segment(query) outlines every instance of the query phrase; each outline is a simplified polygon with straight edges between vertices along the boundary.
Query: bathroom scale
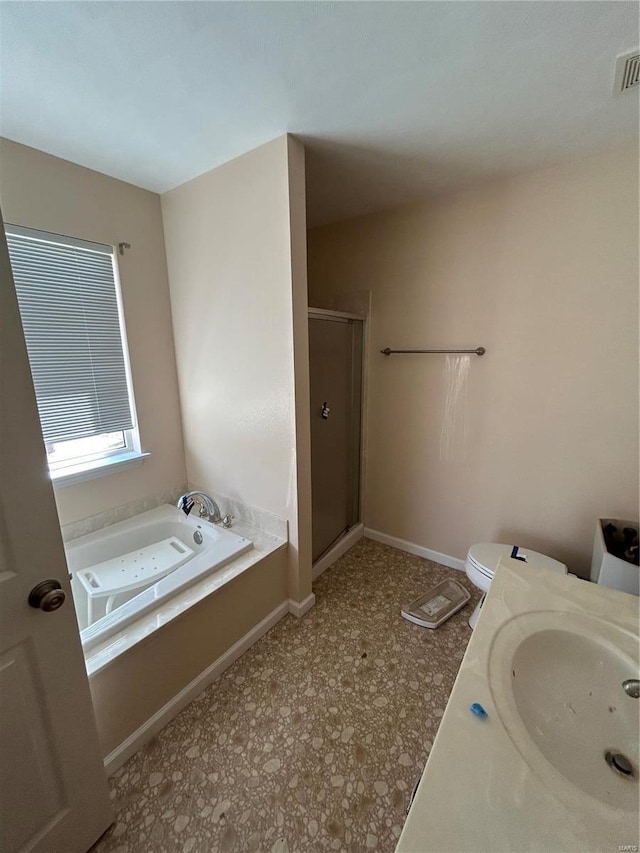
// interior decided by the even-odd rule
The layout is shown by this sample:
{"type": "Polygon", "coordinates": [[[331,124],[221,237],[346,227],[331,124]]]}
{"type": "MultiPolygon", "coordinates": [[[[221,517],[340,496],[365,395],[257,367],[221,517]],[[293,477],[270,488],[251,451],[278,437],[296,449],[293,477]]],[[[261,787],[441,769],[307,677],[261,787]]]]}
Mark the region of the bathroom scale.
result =
{"type": "Polygon", "coordinates": [[[429,591],[401,609],[401,615],[406,619],[420,626],[435,629],[466,605],[471,596],[467,589],[455,580],[447,579],[432,587],[429,591]]]}

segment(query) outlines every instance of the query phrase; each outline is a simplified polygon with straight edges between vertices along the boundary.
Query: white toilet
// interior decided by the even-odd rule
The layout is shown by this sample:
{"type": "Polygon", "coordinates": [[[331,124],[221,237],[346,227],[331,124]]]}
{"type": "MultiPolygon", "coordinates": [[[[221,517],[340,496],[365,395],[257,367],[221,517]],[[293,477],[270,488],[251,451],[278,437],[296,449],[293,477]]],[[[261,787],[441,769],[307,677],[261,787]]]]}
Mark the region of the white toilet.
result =
{"type": "MultiPolygon", "coordinates": [[[[465,569],[467,576],[471,582],[485,593],[488,591],[499,561],[504,556],[519,559],[533,567],[538,567],[563,574],[567,574],[567,566],[547,556],[531,550],[511,545],[491,543],[481,543],[470,546],[465,563],[465,569]]],[[[470,628],[474,629],[485,597],[484,594],[469,619],[470,628]]]]}

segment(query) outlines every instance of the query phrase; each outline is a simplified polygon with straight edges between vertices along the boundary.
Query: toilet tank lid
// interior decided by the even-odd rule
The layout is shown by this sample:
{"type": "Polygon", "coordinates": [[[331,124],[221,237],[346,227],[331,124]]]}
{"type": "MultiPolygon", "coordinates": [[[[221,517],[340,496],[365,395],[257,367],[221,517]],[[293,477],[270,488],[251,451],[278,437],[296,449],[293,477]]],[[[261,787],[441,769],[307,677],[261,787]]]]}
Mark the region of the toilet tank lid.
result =
{"type": "MultiPolygon", "coordinates": [[[[492,543],[481,543],[470,546],[468,556],[471,561],[493,573],[496,569],[499,561],[503,556],[511,556],[514,545],[492,543]]],[[[536,566],[547,570],[567,574],[567,566],[556,560],[545,555],[522,546],[519,546],[518,556],[526,556],[526,563],[531,566],[536,566]]]]}

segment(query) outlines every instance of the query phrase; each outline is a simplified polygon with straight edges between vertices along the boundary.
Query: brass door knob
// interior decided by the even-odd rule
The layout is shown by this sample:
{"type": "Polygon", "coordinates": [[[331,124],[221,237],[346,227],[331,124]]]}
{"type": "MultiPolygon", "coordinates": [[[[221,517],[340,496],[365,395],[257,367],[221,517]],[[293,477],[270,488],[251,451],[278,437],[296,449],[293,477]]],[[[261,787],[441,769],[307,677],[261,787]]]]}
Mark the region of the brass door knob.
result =
{"type": "Polygon", "coordinates": [[[64,603],[66,596],[59,582],[53,579],[49,579],[41,582],[34,587],[31,591],[28,598],[28,602],[30,606],[48,612],[56,610],[64,603]]]}

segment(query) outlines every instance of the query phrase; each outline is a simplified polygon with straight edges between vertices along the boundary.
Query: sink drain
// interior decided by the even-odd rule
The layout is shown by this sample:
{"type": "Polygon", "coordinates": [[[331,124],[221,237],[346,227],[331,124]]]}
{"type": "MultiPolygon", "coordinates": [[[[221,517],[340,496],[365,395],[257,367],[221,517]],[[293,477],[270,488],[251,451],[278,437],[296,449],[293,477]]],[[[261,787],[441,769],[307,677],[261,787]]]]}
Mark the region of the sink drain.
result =
{"type": "Polygon", "coordinates": [[[621,753],[610,751],[605,752],[605,759],[608,765],[615,771],[626,778],[633,777],[634,773],[633,766],[629,760],[621,753]]]}

